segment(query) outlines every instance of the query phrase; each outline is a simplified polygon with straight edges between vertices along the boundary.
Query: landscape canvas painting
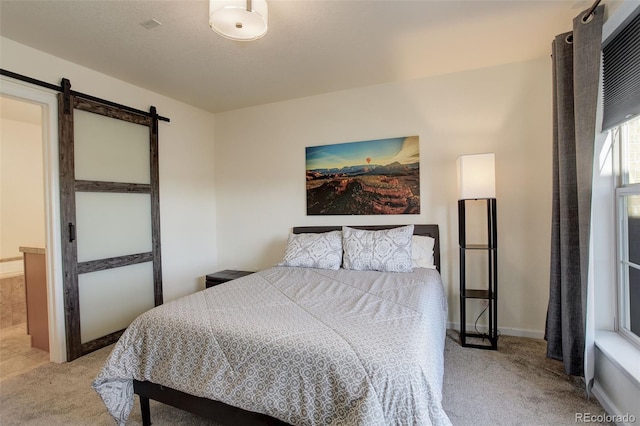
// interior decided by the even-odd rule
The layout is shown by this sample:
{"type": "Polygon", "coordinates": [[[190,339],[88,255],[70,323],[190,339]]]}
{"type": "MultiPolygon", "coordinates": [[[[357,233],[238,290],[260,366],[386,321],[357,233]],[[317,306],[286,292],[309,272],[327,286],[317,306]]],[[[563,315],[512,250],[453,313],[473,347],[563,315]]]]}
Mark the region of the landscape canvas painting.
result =
{"type": "Polygon", "coordinates": [[[410,136],[310,147],[306,147],[306,175],[307,215],[351,215],[420,214],[419,141],[418,136],[410,136]]]}

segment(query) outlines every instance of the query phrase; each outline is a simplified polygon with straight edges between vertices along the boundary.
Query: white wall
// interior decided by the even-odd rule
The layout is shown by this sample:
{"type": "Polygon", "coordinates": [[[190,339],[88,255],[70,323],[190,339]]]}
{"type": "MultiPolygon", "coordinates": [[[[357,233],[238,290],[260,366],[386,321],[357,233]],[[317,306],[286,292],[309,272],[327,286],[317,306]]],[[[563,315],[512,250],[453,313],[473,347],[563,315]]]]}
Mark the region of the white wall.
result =
{"type": "Polygon", "coordinates": [[[142,109],[155,104],[160,114],[171,118],[171,124],[160,124],[160,182],[164,288],[166,301],[198,289],[204,274],[222,268],[260,269],[280,261],[289,230],[293,225],[350,224],[437,223],[441,226],[444,281],[449,299],[451,322],[458,323],[458,278],[456,160],[458,155],[492,151],[496,153],[496,165],[499,231],[499,326],[504,333],[541,335],[544,325],[548,288],[551,182],[551,78],[549,58],[430,78],[345,91],[217,114],[214,121],[211,114],[2,38],[1,67],[55,84],[63,77],[69,78],[74,89],[142,109]],[[305,209],[304,148],[308,146],[417,134],[421,142],[421,214],[417,216],[397,216],[307,217],[305,209]],[[212,141],[215,129],[215,155],[212,141]]]}
{"type": "Polygon", "coordinates": [[[42,129],[41,125],[0,117],[0,258],[6,258],[17,257],[22,255],[19,251],[19,246],[45,247],[45,225],[42,138],[42,129]]]}
{"type": "Polygon", "coordinates": [[[214,150],[213,135],[213,115],[204,111],[158,94],[140,88],[78,65],[33,49],[5,38],[0,38],[0,64],[2,68],[54,84],[59,84],[62,77],[70,79],[73,89],[146,111],[150,105],[156,106],[159,114],[171,119],[171,123],[160,122],[159,133],[160,200],[163,282],[165,301],[196,291],[204,287],[204,275],[215,270],[217,258],[215,238],[216,208],[213,167],[214,150]]]}
{"type": "Polygon", "coordinates": [[[215,170],[219,267],[255,270],[273,265],[281,259],[290,227],[297,225],[439,223],[442,240],[442,273],[449,300],[449,320],[459,323],[458,291],[457,202],[456,159],[461,154],[495,152],[498,208],[499,264],[499,325],[502,332],[541,337],[544,327],[548,296],[551,204],[552,93],[550,59],[546,57],[538,60],[410,81],[350,90],[216,114],[215,134],[216,144],[215,170]],[[318,145],[419,134],[421,162],[421,214],[410,216],[306,216],[305,179],[305,147],[318,145]]]}

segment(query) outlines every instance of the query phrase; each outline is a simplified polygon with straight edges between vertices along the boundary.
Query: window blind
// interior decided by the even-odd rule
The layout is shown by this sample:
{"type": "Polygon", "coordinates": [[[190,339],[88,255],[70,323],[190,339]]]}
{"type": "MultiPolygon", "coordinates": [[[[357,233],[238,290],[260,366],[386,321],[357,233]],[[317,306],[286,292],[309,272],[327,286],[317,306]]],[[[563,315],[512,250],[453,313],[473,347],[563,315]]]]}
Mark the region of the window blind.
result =
{"type": "Polygon", "coordinates": [[[631,20],[603,48],[603,131],[618,125],[635,115],[640,113],[640,14],[639,13],[631,20]]]}

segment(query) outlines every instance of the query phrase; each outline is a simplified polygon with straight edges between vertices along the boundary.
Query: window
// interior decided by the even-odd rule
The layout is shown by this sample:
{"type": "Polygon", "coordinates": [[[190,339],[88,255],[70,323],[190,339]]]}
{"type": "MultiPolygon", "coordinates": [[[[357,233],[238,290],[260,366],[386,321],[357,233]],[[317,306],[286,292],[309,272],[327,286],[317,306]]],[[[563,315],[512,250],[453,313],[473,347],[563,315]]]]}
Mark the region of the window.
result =
{"type": "Polygon", "coordinates": [[[611,130],[611,134],[619,152],[618,183],[616,191],[618,223],[618,263],[619,267],[618,278],[619,306],[618,304],[619,332],[640,346],[640,115],[611,130]]]}

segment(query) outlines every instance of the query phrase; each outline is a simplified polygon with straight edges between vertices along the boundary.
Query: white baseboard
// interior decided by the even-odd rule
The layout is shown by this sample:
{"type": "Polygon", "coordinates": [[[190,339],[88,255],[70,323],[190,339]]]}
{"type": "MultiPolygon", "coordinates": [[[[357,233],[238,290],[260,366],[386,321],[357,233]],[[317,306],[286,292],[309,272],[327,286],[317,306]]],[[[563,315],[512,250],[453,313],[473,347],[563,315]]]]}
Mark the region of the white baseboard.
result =
{"type": "MultiPolygon", "coordinates": [[[[519,337],[523,337],[539,339],[544,339],[544,331],[536,330],[531,330],[514,328],[504,327],[498,327],[499,334],[519,337]]],[[[460,330],[460,324],[453,322],[447,322],[447,328],[449,329],[460,330]]],[[[467,330],[474,330],[474,324],[467,324],[467,330]]],[[[482,331],[486,331],[486,327],[478,328],[482,331]]]]}
{"type": "Polygon", "coordinates": [[[599,402],[605,410],[608,415],[614,420],[622,420],[620,421],[615,421],[616,425],[621,426],[630,426],[637,421],[633,415],[633,423],[624,421],[624,419],[629,419],[629,415],[620,411],[617,407],[611,400],[606,393],[602,388],[597,381],[595,381],[592,390],[593,395],[599,402]]]}

